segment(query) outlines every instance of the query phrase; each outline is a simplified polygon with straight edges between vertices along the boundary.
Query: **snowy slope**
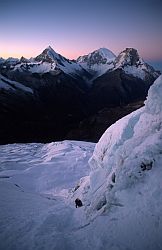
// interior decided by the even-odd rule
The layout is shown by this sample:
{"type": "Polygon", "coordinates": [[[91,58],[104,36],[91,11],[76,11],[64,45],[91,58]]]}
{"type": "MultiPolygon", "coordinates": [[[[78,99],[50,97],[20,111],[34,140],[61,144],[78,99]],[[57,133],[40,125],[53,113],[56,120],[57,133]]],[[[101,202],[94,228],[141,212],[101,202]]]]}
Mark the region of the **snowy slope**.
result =
{"type": "Polygon", "coordinates": [[[65,141],[46,144],[16,144],[0,146],[0,190],[1,194],[0,211],[0,249],[7,250],[24,250],[29,249],[33,250],[44,249],[54,249],[56,250],[75,249],[76,240],[75,235],[78,231],[80,226],[85,223],[85,218],[82,207],[79,211],[75,208],[74,201],[69,199],[69,192],[77,183],[80,178],[89,174],[88,160],[94,149],[95,144],[91,143],[81,142],[65,141]]]}
{"type": "Polygon", "coordinates": [[[33,73],[39,73],[41,74],[46,73],[51,71],[55,71],[56,64],[54,63],[56,62],[51,63],[45,62],[29,62],[25,63],[24,62],[17,64],[14,68],[14,70],[17,70],[21,72],[26,71],[33,73]]]}
{"type": "Polygon", "coordinates": [[[27,87],[22,84],[15,81],[12,81],[8,79],[0,74],[0,89],[3,89],[9,91],[7,90],[14,91],[20,91],[27,92],[33,94],[33,90],[31,88],[27,87]]]}

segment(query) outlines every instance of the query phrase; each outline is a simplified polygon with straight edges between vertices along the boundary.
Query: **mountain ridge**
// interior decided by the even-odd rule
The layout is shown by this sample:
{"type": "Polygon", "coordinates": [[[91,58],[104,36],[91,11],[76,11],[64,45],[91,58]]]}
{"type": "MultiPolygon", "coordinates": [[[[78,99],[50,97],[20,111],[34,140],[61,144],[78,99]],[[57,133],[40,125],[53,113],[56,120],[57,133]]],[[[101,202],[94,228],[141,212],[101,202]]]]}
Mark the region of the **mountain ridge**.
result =
{"type": "MultiPolygon", "coordinates": [[[[95,116],[101,110],[105,108],[109,109],[118,107],[118,112],[113,112],[103,119],[105,124],[110,125],[117,119],[125,114],[124,109],[129,110],[126,106],[130,103],[143,101],[147,95],[147,91],[159,74],[159,73],[152,68],[148,67],[138,55],[135,49],[127,49],[124,53],[128,60],[118,61],[119,57],[117,57],[108,50],[101,48],[83,58],[88,61],[93,67],[87,68],[73,60],[69,60],[56,52],[50,47],[47,47],[41,54],[34,58],[28,59],[22,57],[19,59],[10,58],[4,61],[0,59],[0,117],[2,121],[0,125],[0,142],[31,141],[43,141],[60,140],[64,139],[69,135],[71,130],[78,128],[78,136],[75,132],[75,138],[79,140],[79,131],[80,127],[79,123],[84,120],[88,122],[89,132],[85,129],[83,133],[86,140],[97,140],[90,136],[89,117],[95,116]],[[11,121],[13,123],[12,130],[10,128],[11,121]],[[105,123],[105,118],[110,121],[105,123]],[[128,61],[133,62],[128,65],[128,61]],[[120,111],[122,115],[118,115],[120,111]],[[115,113],[115,117],[111,114],[115,113]],[[26,91],[28,89],[30,93],[26,91]]],[[[100,130],[97,137],[105,131],[100,130]]],[[[136,108],[134,106],[131,110],[136,108]]],[[[101,118],[99,118],[102,124],[101,118]]]]}
{"type": "Polygon", "coordinates": [[[79,76],[84,72],[91,74],[91,82],[96,78],[108,72],[116,70],[118,68],[122,68],[126,74],[131,74],[142,79],[148,77],[148,74],[154,74],[155,77],[158,77],[159,73],[158,71],[154,70],[154,68],[146,63],[139,55],[136,49],[132,48],[127,48],[120,53],[116,57],[113,52],[106,48],[100,48],[86,55],[80,56],[75,60],[70,60],[58,53],[50,46],[48,46],[37,56],[35,58],[27,59],[22,56],[20,59],[11,57],[7,59],[0,58],[0,63],[1,67],[10,67],[10,69],[17,70],[22,71],[20,70],[35,72],[39,73],[43,73],[60,70],[68,74],[75,76],[75,75],[79,76]],[[130,70],[130,66],[135,68],[131,69],[130,70]],[[35,65],[37,69],[33,69],[35,65]]]}

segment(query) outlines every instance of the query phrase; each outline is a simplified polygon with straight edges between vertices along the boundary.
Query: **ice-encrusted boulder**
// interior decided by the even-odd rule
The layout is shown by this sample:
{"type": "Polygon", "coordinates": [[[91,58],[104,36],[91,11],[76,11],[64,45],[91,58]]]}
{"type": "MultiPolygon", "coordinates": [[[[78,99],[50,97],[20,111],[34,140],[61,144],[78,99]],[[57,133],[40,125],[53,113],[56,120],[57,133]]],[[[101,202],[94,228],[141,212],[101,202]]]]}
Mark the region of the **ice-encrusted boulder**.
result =
{"type": "MultiPolygon", "coordinates": [[[[117,250],[123,250],[127,249],[132,250],[161,250],[162,242],[161,236],[162,234],[162,149],[162,76],[160,76],[151,87],[144,107],[132,113],[118,121],[109,128],[107,130],[96,145],[94,152],[89,161],[91,169],[90,176],[81,179],[77,189],[74,193],[75,197],[79,197],[83,200],[87,217],[89,220],[89,225],[93,228],[95,236],[104,241],[104,249],[117,250]]],[[[97,245],[97,239],[94,239],[97,245]]]]}
{"type": "MultiPolygon", "coordinates": [[[[148,181],[147,175],[157,170],[157,179],[158,177],[158,170],[160,169],[162,161],[162,76],[160,76],[151,87],[144,107],[132,113],[118,121],[109,128],[107,130],[96,145],[93,155],[89,162],[91,167],[90,182],[91,208],[95,210],[99,208],[102,202],[104,207],[112,202],[112,199],[117,199],[116,192],[129,188],[133,185],[135,187],[137,182],[148,181]]],[[[154,180],[153,186],[155,190],[158,189],[158,181],[154,180]]]]}

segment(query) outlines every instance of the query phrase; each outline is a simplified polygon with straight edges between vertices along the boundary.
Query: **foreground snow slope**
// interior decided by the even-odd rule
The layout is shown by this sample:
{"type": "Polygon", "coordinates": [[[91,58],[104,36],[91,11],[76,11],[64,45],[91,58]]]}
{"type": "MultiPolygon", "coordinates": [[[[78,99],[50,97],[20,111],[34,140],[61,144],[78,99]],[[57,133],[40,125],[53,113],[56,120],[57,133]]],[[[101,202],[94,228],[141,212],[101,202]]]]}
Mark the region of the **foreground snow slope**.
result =
{"type": "Polygon", "coordinates": [[[89,173],[88,160],[94,149],[94,144],[92,143],[66,141],[47,144],[17,144],[0,146],[0,191],[1,195],[0,204],[0,250],[22,250],[53,249],[58,250],[71,249],[75,249],[75,242],[74,233],[78,231],[81,226],[85,224],[85,217],[82,209],[76,209],[74,202],[68,198],[69,193],[81,177],[89,173]]]}
{"type": "Polygon", "coordinates": [[[160,76],[149,90],[148,96],[144,107],[123,118],[110,127],[103,135],[97,144],[92,157],[89,162],[91,167],[90,180],[90,188],[88,193],[84,198],[87,203],[87,214],[92,221],[98,215],[105,215],[103,219],[97,218],[98,222],[94,221],[98,226],[102,224],[103,235],[103,239],[108,249],[137,249],[146,250],[162,249],[162,156],[162,76],[160,76]]]}

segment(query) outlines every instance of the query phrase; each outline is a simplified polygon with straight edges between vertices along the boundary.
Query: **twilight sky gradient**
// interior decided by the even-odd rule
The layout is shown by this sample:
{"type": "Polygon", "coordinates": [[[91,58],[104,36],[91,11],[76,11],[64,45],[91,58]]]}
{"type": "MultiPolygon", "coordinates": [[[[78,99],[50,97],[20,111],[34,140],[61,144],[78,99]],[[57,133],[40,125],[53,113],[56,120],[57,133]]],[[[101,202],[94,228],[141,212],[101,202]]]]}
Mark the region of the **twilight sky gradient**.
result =
{"type": "Polygon", "coordinates": [[[20,0],[0,0],[0,57],[6,58],[10,56],[15,57],[19,57],[23,55],[28,58],[40,54],[49,44],[58,52],[68,58],[76,58],[80,55],[86,54],[101,47],[107,47],[117,54],[127,47],[132,47],[136,48],[144,59],[148,61],[162,61],[162,0],[81,0],[20,0]]]}

